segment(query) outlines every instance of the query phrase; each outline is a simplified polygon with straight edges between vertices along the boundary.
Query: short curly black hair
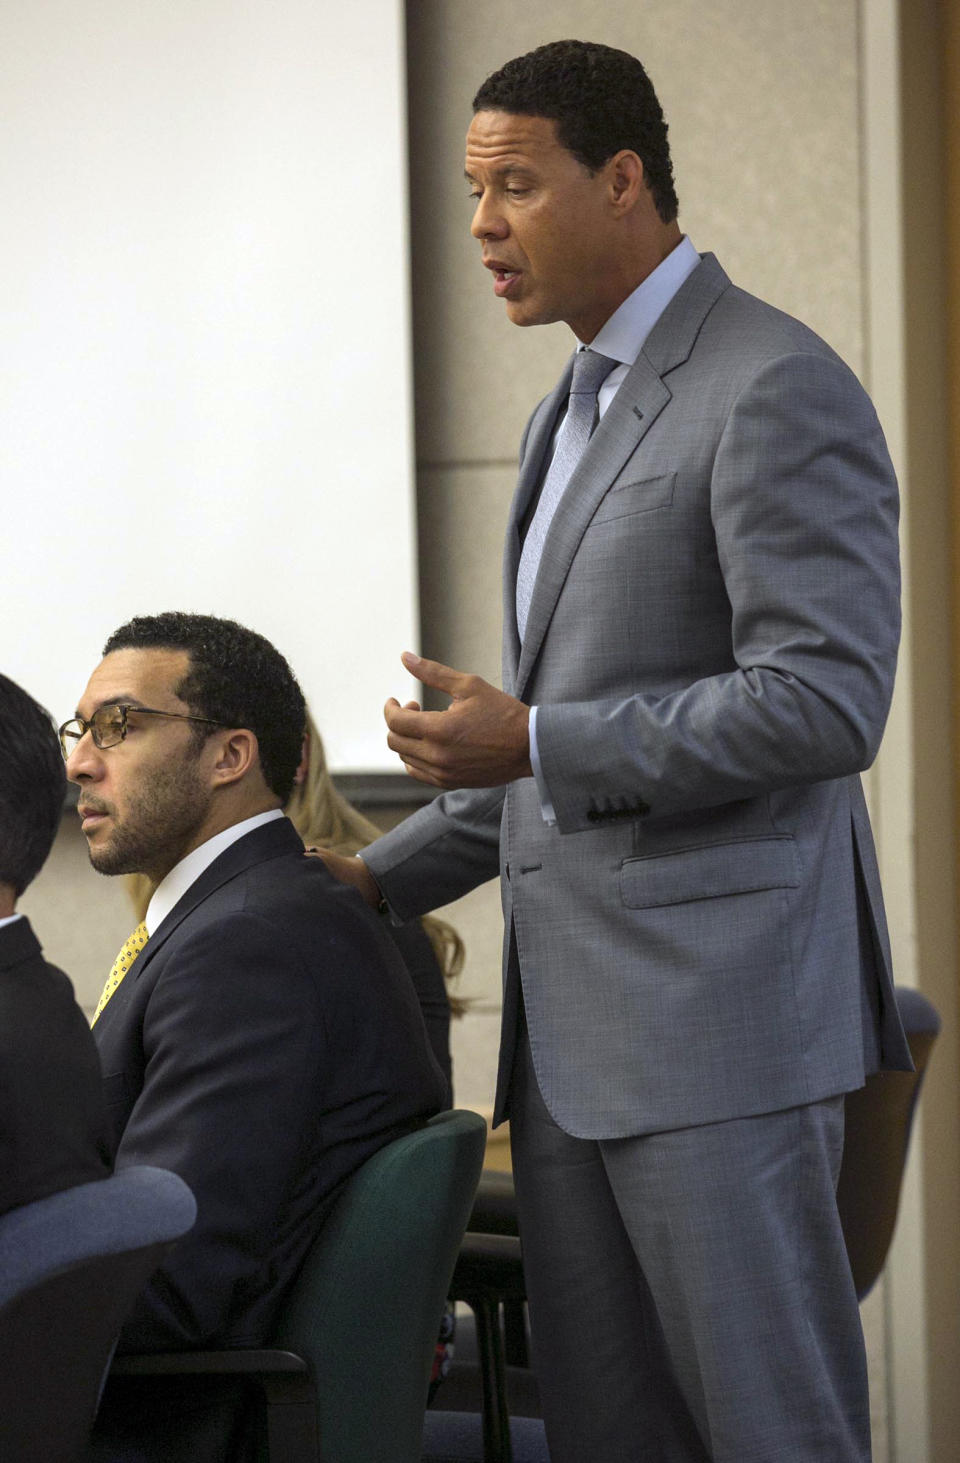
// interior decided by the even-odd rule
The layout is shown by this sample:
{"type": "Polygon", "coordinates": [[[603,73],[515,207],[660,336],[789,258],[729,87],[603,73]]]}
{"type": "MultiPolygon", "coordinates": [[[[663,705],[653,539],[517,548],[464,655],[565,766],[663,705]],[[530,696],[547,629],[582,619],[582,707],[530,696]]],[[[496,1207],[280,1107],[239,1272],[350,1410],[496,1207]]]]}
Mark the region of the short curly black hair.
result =
{"type": "Polygon", "coordinates": [[[551,119],[556,123],[558,140],[584,166],[594,173],[621,149],[634,150],[643,162],[646,181],[661,220],[667,224],[677,218],[678,204],[663,112],[649,77],[638,60],[624,51],[594,42],[562,40],[546,44],[509,62],[485,80],[473,99],[473,111],[492,110],[551,119]]]}
{"type": "Polygon", "coordinates": [[[66,781],[63,759],[54,725],[48,713],[23,689],[7,677],[0,675],[0,882],[12,886],[16,897],[20,896],[45,863],[58,828],[64,804],[66,781]]]}
{"type": "MultiPolygon", "coordinates": [[[[285,803],[291,793],[300,759],[306,720],[304,696],[286,660],[266,638],[232,620],[194,613],[167,612],[152,616],[135,617],[112,634],[104,646],[103,655],[122,649],[165,649],[186,651],[190,657],[189,672],[176,688],[176,695],[190,707],[192,713],[226,726],[249,729],[257,736],[261,767],[268,786],[285,803]]],[[[211,733],[195,726],[196,739],[201,744],[211,733]]]]}

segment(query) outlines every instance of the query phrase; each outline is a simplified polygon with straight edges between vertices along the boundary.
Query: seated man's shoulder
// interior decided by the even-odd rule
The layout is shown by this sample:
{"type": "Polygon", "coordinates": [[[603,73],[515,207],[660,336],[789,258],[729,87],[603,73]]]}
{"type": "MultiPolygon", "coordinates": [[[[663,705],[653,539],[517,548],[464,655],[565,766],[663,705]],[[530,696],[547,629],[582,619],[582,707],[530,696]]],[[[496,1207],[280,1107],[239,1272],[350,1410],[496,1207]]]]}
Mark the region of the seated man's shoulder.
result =
{"type": "Polygon", "coordinates": [[[276,928],[280,936],[311,952],[332,947],[344,940],[374,960],[386,959],[390,965],[392,944],[381,927],[381,920],[364,902],[357,891],[335,879],[318,859],[293,853],[247,870],[236,893],[232,913],[234,918],[245,916],[259,919],[276,928]]]}
{"type": "Polygon", "coordinates": [[[383,999],[407,1001],[412,983],[379,917],[369,909],[357,893],[332,877],[320,861],[293,851],[246,868],[210,894],[188,914],[157,959],[157,974],[170,976],[203,965],[212,985],[258,985],[258,972],[269,968],[274,978],[270,999],[318,1000],[325,1006],[337,989],[343,990],[355,1006],[383,999]]]}
{"type": "Polygon", "coordinates": [[[0,1130],[3,1159],[0,1181],[0,1212],[69,1187],[107,1176],[106,1126],[99,1059],[89,1026],[75,999],[72,983],[63,971],[43,959],[40,945],[25,919],[3,930],[0,954],[0,1130]]]}
{"type": "Polygon", "coordinates": [[[41,946],[28,922],[22,919],[0,931],[0,960],[5,976],[0,983],[0,1003],[43,1010],[44,1032],[49,1032],[51,1022],[57,1027],[66,1025],[86,1031],[86,1023],[76,1001],[72,982],[62,970],[44,959],[41,946]]]}

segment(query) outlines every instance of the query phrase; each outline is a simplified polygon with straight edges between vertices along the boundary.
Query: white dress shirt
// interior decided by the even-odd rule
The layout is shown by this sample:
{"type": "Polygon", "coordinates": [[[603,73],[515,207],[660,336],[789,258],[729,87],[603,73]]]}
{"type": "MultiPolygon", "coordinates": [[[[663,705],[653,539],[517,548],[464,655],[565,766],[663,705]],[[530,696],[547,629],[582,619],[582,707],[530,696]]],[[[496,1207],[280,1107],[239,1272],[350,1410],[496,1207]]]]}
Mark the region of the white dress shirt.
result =
{"type": "Polygon", "coordinates": [[[23,917],[19,912],[16,912],[12,915],[0,918],[0,928],[1,928],[23,917]]]}
{"type": "MultiPolygon", "coordinates": [[[[589,344],[590,349],[621,363],[611,371],[600,386],[598,394],[598,419],[602,418],[631,367],[636,361],[651,330],[681,286],[700,262],[700,256],[685,234],[680,242],[622,303],[589,344]]],[[[536,706],[531,706],[529,718],[530,759],[537,785],[544,821],[552,825],[556,821],[552,801],[543,776],[536,741],[536,706]]],[[[563,416],[558,422],[553,441],[554,450],[564,420],[563,416]]],[[[577,341],[577,350],[587,349],[586,344],[577,341]]]]}
{"type": "Polygon", "coordinates": [[[191,886],[222,852],[253,829],[284,816],[282,809],[274,809],[250,817],[218,833],[190,852],[173,867],[154,891],[144,917],[149,936],[151,936],[191,886]]]}

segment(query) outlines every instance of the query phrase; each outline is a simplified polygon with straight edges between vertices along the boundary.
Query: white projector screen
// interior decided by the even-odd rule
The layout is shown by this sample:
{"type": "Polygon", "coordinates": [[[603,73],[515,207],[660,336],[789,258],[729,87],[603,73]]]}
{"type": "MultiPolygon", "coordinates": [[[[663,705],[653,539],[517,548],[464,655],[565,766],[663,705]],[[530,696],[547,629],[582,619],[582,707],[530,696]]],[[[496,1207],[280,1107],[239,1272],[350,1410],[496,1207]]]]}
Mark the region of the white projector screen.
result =
{"type": "Polygon", "coordinates": [[[412,449],[402,0],[3,0],[0,10],[0,90],[5,118],[0,144],[0,667],[64,720],[71,715],[107,634],[132,615],[181,608],[235,617],[270,637],[292,663],[325,737],[332,767],[353,771],[401,770],[383,742],[382,700],[414,691],[397,658],[402,648],[418,648],[412,449]]]}

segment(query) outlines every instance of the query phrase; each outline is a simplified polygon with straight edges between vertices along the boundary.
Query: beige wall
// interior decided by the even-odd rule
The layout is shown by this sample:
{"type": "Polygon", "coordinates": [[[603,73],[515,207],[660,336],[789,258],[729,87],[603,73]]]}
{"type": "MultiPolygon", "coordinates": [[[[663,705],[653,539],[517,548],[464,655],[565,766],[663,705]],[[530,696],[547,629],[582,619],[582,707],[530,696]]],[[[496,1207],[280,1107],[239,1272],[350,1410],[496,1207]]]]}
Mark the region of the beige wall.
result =
{"type": "Polygon", "coordinates": [[[960,1398],[955,1382],[960,1362],[960,1107],[957,1100],[958,1032],[954,754],[950,709],[951,581],[944,326],[948,279],[944,246],[943,146],[951,127],[943,112],[941,19],[948,10],[933,0],[864,0],[865,70],[863,129],[868,156],[865,218],[869,370],[875,398],[890,435],[903,493],[904,630],[898,691],[878,771],[879,841],[899,981],[920,986],[936,1003],[944,1022],[925,1089],[896,1234],[887,1269],[892,1440],[895,1458],[950,1463],[957,1456],[960,1398]],[[885,27],[891,56],[885,65],[880,40],[885,27]]]}
{"type": "Polygon", "coordinates": [[[960,275],[960,16],[956,6],[933,0],[915,0],[903,6],[903,66],[906,244],[907,391],[911,477],[913,588],[914,721],[918,771],[916,775],[918,983],[939,1007],[945,1023],[923,1103],[924,1196],[922,1237],[926,1271],[931,1457],[938,1463],[960,1456],[960,1245],[960,1023],[957,957],[957,699],[960,683],[955,677],[951,697],[949,667],[957,664],[957,595],[960,590],[951,555],[951,533],[960,521],[960,374],[960,275]],[[952,320],[954,376],[947,378],[948,320],[952,320]],[[944,189],[945,148],[949,148],[949,187],[944,189]]]}

